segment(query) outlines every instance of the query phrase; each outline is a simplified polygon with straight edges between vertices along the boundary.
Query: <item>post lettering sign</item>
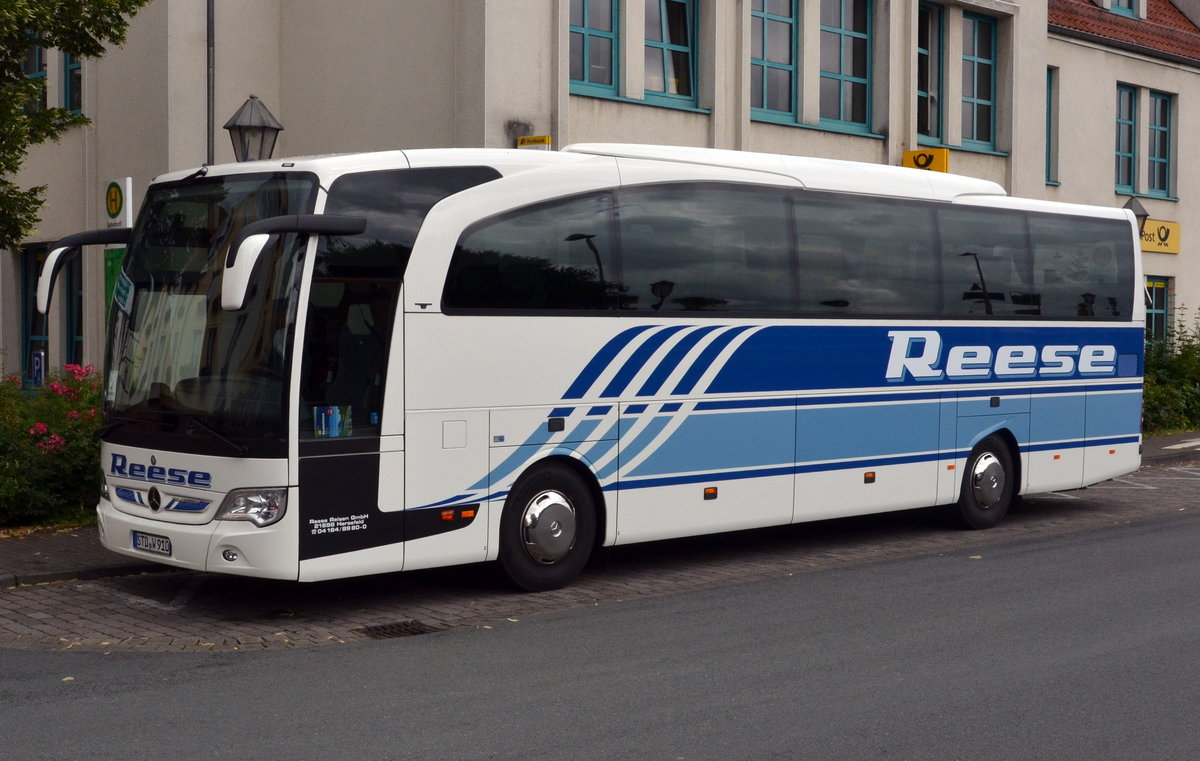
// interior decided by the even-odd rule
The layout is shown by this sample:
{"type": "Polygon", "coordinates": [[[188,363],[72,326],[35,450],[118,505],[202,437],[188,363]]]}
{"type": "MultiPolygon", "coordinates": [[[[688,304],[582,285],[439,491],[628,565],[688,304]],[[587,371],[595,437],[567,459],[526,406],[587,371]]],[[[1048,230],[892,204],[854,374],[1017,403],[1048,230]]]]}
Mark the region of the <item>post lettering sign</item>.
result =
{"type": "Polygon", "coordinates": [[[517,138],[517,148],[522,149],[547,150],[551,150],[551,137],[546,134],[541,136],[523,136],[517,138]]]}
{"type": "Polygon", "coordinates": [[[943,172],[949,172],[949,148],[925,148],[924,149],[905,151],[902,160],[902,166],[912,168],[943,172]]]}
{"type": "Polygon", "coordinates": [[[1170,222],[1151,219],[1147,219],[1144,224],[1141,239],[1141,250],[1146,253],[1180,254],[1181,250],[1181,225],[1177,222],[1170,222]]]}

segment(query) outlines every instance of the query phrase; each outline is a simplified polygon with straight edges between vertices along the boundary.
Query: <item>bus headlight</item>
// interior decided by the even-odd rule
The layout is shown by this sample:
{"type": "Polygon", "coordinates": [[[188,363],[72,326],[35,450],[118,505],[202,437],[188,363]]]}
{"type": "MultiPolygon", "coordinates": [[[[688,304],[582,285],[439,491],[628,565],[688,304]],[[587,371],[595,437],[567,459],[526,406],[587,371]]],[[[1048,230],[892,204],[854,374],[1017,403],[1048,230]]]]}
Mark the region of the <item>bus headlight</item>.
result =
{"type": "Polygon", "coordinates": [[[283,517],[286,510],[287,488],[248,488],[233,490],[227,494],[216,515],[216,519],[231,520],[248,520],[261,527],[274,523],[283,517]]]}

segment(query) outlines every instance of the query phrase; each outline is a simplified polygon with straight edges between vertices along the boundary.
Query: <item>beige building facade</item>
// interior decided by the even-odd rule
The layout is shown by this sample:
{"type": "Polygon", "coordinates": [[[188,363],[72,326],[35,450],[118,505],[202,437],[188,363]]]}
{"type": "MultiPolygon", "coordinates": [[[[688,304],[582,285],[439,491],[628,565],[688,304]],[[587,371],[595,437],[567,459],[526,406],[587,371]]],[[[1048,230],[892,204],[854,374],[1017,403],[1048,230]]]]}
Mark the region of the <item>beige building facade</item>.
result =
{"type": "Polygon", "coordinates": [[[275,157],[434,146],[511,147],[522,136],[548,135],[554,146],[593,141],[677,144],[827,157],[899,165],[910,151],[939,156],[951,172],[997,181],[1012,194],[1117,207],[1136,199],[1167,237],[1146,243],[1145,271],[1161,284],[1163,325],[1175,307],[1200,304],[1200,245],[1193,245],[1190,221],[1200,209],[1200,167],[1191,163],[1182,136],[1200,115],[1200,2],[1156,0],[891,0],[351,0],[342,4],[315,0],[155,0],[132,20],[126,45],[82,66],[72,81],[67,58],[43,51],[50,104],[73,94],[94,124],[31,152],[18,184],[49,186],[41,226],[22,250],[0,253],[0,347],[6,372],[28,372],[31,352],[43,348],[52,367],[68,361],[101,364],[105,315],[105,257],[90,249],[60,282],[48,322],[35,315],[32,291],[39,255],[60,236],[108,225],[111,182],[130,189],[124,205],[135,210],[151,179],[165,172],[234,159],[222,125],[252,93],[284,124],[275,157]]]}

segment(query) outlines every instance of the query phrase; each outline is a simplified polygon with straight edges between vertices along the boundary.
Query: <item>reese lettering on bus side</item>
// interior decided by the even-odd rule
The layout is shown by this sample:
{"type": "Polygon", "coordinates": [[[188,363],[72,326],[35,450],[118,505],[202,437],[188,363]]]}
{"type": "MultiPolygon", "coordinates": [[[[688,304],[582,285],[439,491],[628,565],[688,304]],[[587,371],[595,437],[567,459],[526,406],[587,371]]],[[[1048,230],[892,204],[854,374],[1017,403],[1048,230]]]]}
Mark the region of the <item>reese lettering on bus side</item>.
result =
{"type": "Polygon", "coordinates": [[[887,380],[894,382],[903,381],[908,377],[920,381],[929,381],[995,377],[1000,378],[1063,377],[1078,374],[1088,376],[1113,375],[1116,370],[1117,351],[1114,345],[1044,345],[1040,350],[1034,345],[1007,345],[998,347],[994,352],[990,346],[974,345],[950,346],[943,356],[943,341],[939,332],[934,330],[914,330],[910,331],[889,331],[888,336],[892,343],[885,376],[887,380]]]}

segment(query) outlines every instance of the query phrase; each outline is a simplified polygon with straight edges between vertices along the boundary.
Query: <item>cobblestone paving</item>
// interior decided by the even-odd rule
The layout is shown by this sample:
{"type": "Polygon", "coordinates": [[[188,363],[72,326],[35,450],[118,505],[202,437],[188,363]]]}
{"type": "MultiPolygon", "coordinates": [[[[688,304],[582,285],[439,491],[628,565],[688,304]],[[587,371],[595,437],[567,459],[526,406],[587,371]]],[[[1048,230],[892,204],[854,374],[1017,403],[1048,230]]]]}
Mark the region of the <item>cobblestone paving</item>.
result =
{"type": "Polygon", "coordinates": [[[509,590],[490,566],[475,566],[309,584],[270,581],[194,573],[168,572],[21,587],[0,591],[0,648],[79,650],[227,651],[324,646],[466,626],[498,627],[532,614],[673,594],[787,576],[851,564],[922,555],[975,556],[994,546],[1030,538],[1068,535],[1093,530],[1112,530],[1142,520],[1187,520],[1200,506],[1200,465],[1151,468],[1078,492],[1029,497],[996,529],[979,532],[953,530],[933,511],[914,511],[610,549],[568,589],[526,595],[509,590]]]}

